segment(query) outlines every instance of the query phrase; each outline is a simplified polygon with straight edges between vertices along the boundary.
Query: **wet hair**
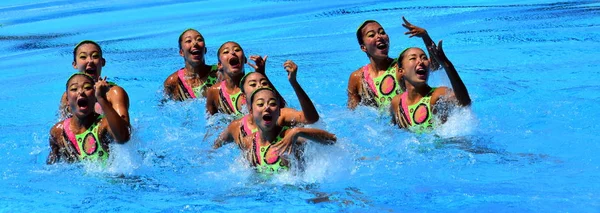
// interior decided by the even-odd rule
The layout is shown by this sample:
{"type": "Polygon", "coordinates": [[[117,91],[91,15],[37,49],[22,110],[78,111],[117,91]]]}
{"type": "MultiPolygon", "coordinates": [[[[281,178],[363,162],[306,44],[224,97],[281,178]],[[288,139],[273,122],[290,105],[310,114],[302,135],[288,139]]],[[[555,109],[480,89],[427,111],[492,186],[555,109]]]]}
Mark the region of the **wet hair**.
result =
{"type": "Polygon", "coordinates": [[[84,44],[91,44],[95,45],[98,49],[101,57],[102,57],[102,50],[99,44],[91,40],[84,40],[80,42],[75,46],[75,47],[73,51],[73,61],[76,61],[76,56],[78,48],[84,44]]]}
{"type": "Polygon", "coordinates": [[[243,86],[245,85],[245,81],[248,76],[253,73],[256,73],[254,72],[249,72],[247,73],[241,78],[239,87],[240,87],[242,93],[245,93],[243,86]]]}
{"type": "MultiPolygon", "coordinates": [[[[257,72],[249,72],[247,73],[241,78],[239,87],[240,87],[242,93],[245,93],[244,88],[245,83],[246,83],[245,81],[248,76],[254,73],[259,74],[263,76],[265,76],[261,73],[257,72]]],[[[272,90],[273,86],[270,81],[267,80],[268,83],[270,88],[271,88],[272,90]]]]}
{"type": "Polygon", "coordinates": [[[375,23],[380,24],[377,21],[373,20],[366,20],[359,26],[356,32],[356,34],[359,45],[363,45],[364,43],[363,39],[362,30],[367,24],[371,23],[375,23]]]}
{"type": "Polygon", "coordinates": [[[69,83],[73,77],[74,78],[76,76],[80,75],[85,77],[89,79],[92,83],[93,86],[95,83],[95,82],[92,76],[89,75],[85,73],[77,72],[75,73],[73,73],[68,79],[66,83],[66,90],[68,90],[69,83]]]}
{"type": "MultiPolygon", "coordinates": [[[[220,62],[221,62],[220,59],[221,51],[224,46],[225,45],[229,43],[233,43],[236,44],[243,52],[243,49],[239,43],[232,41],[228,41],[224,43],[219,47],[217,54],[218,60],[220,62]]],[[[245,64],[247,61],[247,59],[245,55],[244,56],[241,62],[243,64],[245,64]]]]}
{"type": "Polygon", "coordinates": [[[397,62],[399,67],[403,66],[402,65],[402,61],[408,51],[408,50],[413,49],[417,49],[421,50],[425,52],[423,49],[416,47],[409,47],[405,49],[399,54],[398,58],[398,62],[397,62]]]}
{"type": "Polygon", "coordinates": [[[277,92],[277,91],[274,90],[270,88],[264,87],[260,87],[262,88],[259,88],[252,93],[249,99],[247,99],[247,101],[251,108],[253,100],[253,99],[258,92],[265,90],[271,91],[274,95],[276,100],[279,107],[281,107],[281,101],[277,92]]]}

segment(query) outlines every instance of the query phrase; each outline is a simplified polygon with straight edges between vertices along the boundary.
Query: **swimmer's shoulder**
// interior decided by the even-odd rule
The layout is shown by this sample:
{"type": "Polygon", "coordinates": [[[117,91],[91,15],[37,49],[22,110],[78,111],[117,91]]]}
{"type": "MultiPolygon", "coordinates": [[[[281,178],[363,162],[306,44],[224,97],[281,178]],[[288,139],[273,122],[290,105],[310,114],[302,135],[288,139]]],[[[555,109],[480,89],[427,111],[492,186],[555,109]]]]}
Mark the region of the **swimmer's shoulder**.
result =
{"type": "Polygon", "coordinates": [[[175,87],[178,83],[179,79],[178,75],[178,71],[176,71],[170,75],[165,79],[164,83],[164,87],[175,87]]]}
{"type": "Polygon", "coordinates": [[[61,120],[52,126],[50,130],[50,136],[52,140],[57,141],[63,138],[64,136],[63,131],[64,133],[64,120],[61,120]]]}

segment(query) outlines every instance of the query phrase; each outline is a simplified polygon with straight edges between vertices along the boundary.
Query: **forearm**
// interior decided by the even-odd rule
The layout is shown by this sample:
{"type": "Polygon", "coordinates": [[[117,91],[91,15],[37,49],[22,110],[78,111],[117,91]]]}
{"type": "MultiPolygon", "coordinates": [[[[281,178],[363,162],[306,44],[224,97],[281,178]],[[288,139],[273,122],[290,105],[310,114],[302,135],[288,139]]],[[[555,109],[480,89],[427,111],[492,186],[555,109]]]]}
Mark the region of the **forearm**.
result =
{"type": "Polygon", "coordinates": [[[231,133],[226,129],[221,133],[215,141],[213,145],[213,149],[217,149],[228,143],[233,142],[233,138],[231,133]]]}
{"type": "Polygon", "coordinates": [[[455,69],[453,65],[450,61],[446,60],[442,65],[446,71],[447,74],[450,80],[453,90],[453,91],[458,102],[460,106],[466,106],[470,105],[471,101],[471,100],[466,87],[463,82],[458,73],[455,69]]]}
{"type": "Polygon", "coordinates": [[[312,128],[306,128],[298,127],[293,129],[298,132],[296,133],[296,137],[305,139],[328,145],[333,144],[337,141],[337,137],[335,135],[324,130],[312,128]]]}
{"type": "Polygon", "coordinates": [[[428,50],[429,58],[433,59],[432,61],[431,59],[431,69],[433,70],[437,70],[440,68],[440,64],[443,62],[438,62],[438,61],[434,59],[433,55],[435,53],[431,52],[431,47],[435,44],[433,40],[429,35],[427,32],[422,36],[422,38],[427,50],[428,50]]]}
{"type": "Polygon", "coordinates": [[[290,83],[292,86],[300,103],[302,109],[302,113],[304,114],[305,121],[307,124],[311,124],[317,122],[319,119],[319,115],[313,103],[303,89],[296,80],[290,80],[290,83]]]}
{"type": "Polygon", "coordinates": [[[120,143],[124,143],[130,140],[130,125],[125,119],[121,117],[107,100],[103,98],[98,98],[98,102],[103,109],[104,115],[107,120],[108,125],[109,129],[113,136],[116,142],[120,143]]]}
{"type": "MultiPolygon", "coordinates": [[[[265,76],[265,77],[271,88],[272,89],[275,91],[279,91],[276,88],[271,82],[267,75],[266,76],[266,72],[262,74],[265,76]]],[[[287,105],[286,104],[286,102],[281,94],[279,94],[279,92],[276,93],[276,94],[280,100],[283,106],[287,105]]]]}

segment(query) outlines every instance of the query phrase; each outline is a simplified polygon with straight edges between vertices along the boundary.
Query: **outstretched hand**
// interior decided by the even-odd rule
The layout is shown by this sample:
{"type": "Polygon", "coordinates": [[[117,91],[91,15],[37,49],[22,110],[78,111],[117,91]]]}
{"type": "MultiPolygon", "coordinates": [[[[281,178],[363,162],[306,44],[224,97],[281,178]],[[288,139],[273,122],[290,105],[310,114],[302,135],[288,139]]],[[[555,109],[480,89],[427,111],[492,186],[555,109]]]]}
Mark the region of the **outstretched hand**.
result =
{"type": "Polygon", "coordinates": [[[104,78],[100,78],[95,84],[95,95],[96,99],[105,99],[106,101],[106,95],[108,92],[110,88],[110,86],[107,82],[106,79],[106,75],[104,78]]]}
{"type": "Polygon", "coordinates": [[[432,44],[427,47],[429,52],[430,52],[431,56],[432,57],[441,65],[446,66],[444,67],[448,66],[448,61],[449,61],[445,54],[443,50],[442,44],[442,40],[441,39],[436,47],[436,45],[433,41],[432,44]]]}
{"type": "Polygon", "coordinates": [[[296,81],[297,70],[298,68],[296,64],[291,60],[287,60],[283,65],[284,68],[288,74],[288,80],[292,81],[296,81]]]}
{"type": "Polygon", "coordinates": [[[252,61],[254,61],[254,64],[253,64],[248,61],[247,64],[255,69],[255,71],[264,75],[265,75],[266,59],[267,61],[268,56],[266,55],[264,56],[264,60],[261,56],[257,55],[253,55],[248,58],[252,61]]]}
{"type": "Polygon", "coordinates": [[[402,17],[402,18],[404,22],[402,25],[404,27],[409,30],[406,33],[405,31],[405,35],[410,35],[409,38],[416,36],[420,38],[427,35],[427,31],[423,28],[416,26],[412,24],[405,19],[405,17],[402,17]]]}

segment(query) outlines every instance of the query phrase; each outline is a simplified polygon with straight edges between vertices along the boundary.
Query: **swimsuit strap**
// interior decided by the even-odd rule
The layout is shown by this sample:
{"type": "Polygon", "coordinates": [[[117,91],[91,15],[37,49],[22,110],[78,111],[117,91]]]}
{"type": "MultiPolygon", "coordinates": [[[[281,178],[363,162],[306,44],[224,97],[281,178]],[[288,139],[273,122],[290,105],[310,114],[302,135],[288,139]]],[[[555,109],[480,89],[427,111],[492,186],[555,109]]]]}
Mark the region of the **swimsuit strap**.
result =
{"type": "Polygon", "coordinates": [[[250,128],[248,124],[247,117],[248,116],[244,116],[241,121],[242,123],[241,127],[241,131],[243,135],[244,136],[257,132],[258,130],[257,128],[251,129],[250,128]]]}
{"type": "Polygon", "coordinates": [[[71,121],[72,117],[70,117],[63,121],[63,129],[65,134],[66,134],[68,141],[70,141],[76,149],[78,156],[80,152],[81,154],[79,146],[77,142],[76,135],[71,131],[70,126],[71,121]]]}
{"type": "Polygon", "coordinates": [[[376,97],[378,97],[379,96],[374,84],[375,84],[372,77],[370,76],[368,64],[363,67],[363,75],[365,80],[369,87],[376,97]]]}
{"type": "MultiPolygon", "coordinates": [[[[237,104],[242,94],[241,90],[238,93],[231,95],[226,91],[226,82],[222,81],[220,85],[221,102],[225,101],[225,104],[219,104],[223,107],[220,108],[226,108],[228,109],[223,109],[224,112],[228,114],[233,114],[241,116],[243,116],[243,115],[237,108],[237,104]]],[[[241,102],[242,105],[246,103],[246,99],[242,99],[241,102]]]]}
{"type": "Polygon", "coordinates": [[[220,86],[221,92],[222,93],[224,97],[227,102],[227,103],[232,111],[237,111],[236,107],[233,102],[232,99],[231,95],[229,95],[225,89],[226,87],[226,82],[224,81],[222,81],[220,86]]]}
{"type": "Polygon", "coordinates": [[[192,88],[185,80],[185,68],[182,68],[177,71],[178,78],[181,84],[185,89],[186,94],[193,98],[196,98],[196,96],[193,89],[192,88]]]}
{"type": "Polygon", "coordinates": [[[412,125],[412,122],[410,114],[408,108],[407,101],[408,103],[407,98],[408,92],[404,92],[401,96],[401,100],[400,101],[401,103],[399,107],[401,107],[403,112],[404,112],[403,117],[404,115],[406,119],[407,117],[408,124],[409,126],[412,125]]]}

